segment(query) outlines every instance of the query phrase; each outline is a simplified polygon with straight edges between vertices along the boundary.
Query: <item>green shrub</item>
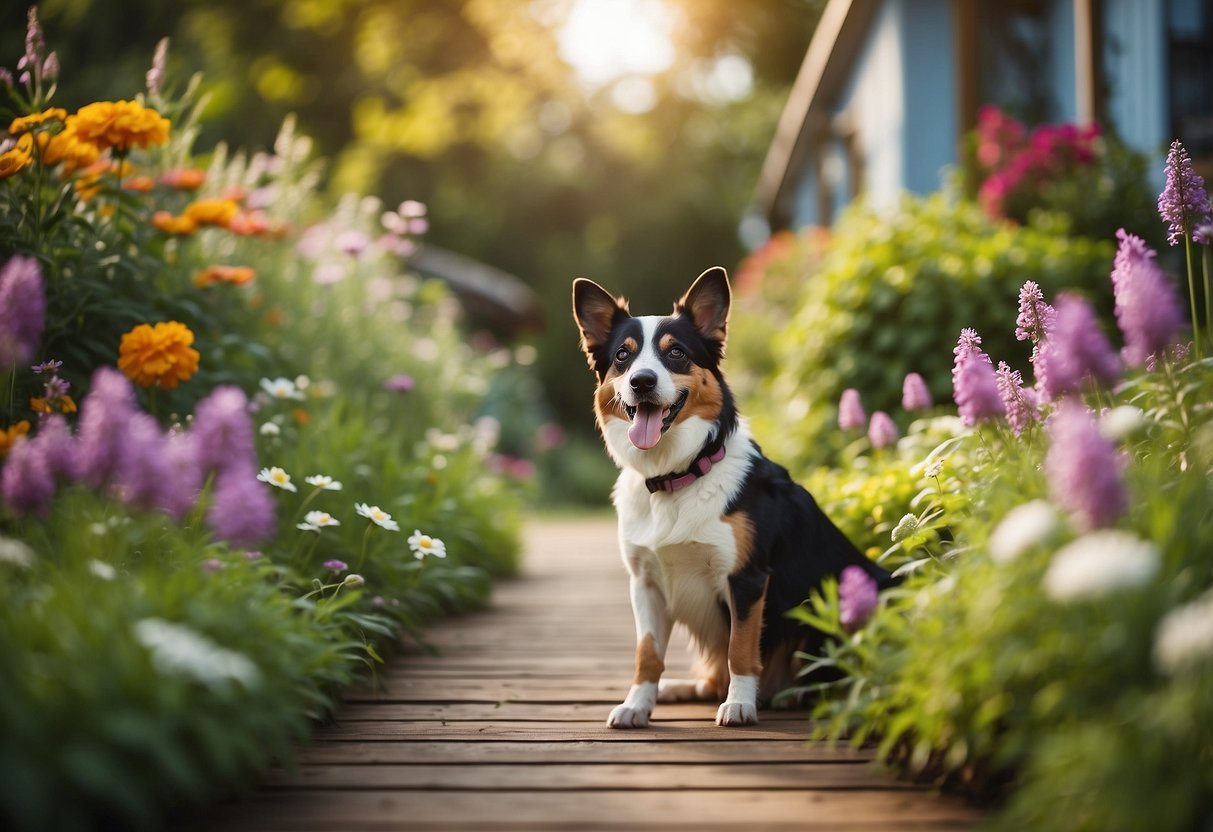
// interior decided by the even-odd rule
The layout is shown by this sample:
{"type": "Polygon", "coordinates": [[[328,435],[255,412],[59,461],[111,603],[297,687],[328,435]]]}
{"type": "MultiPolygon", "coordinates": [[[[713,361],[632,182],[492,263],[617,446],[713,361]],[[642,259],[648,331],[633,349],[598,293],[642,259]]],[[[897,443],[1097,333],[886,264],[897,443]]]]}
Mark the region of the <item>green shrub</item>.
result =
{"type": "Polygon", "coordinates": [[[818,271],[806,273],[786,301],[791,310],[787,326],[773,326],[761,316],[738,317],[733,333],[750,330],[739,337],[731,355],[738,367],[747,367],[746,345],[761,335],[770,340],[771,358],[758,357],[759,366],[775,365],[742,404],[754,423],[756,437],[778,458],[795,467],[828,462],[841,443],[835,426],[837,402],[844,388],[858,389],[868,410],[897,411],[906,372],[919,372],[925,379],[936,402],[950,402],[952,351],[962,327],[975,327],[984,338],[987,351],[1019,369],[1026,368],[1029,351],[1001,322],[1007,308],[1014,309],[1020,287],[1028,280],[1036,281],[1049,299],[1063,287],[1089,291],[1106,283],[1114,248],[1113,242],[1067,237],[1056,228],[1046,231],[991,222],[977,205],[940,194],[924,198],[905,197],[898,212],[878,213],[857,206],[840,220],[818,271]]]}

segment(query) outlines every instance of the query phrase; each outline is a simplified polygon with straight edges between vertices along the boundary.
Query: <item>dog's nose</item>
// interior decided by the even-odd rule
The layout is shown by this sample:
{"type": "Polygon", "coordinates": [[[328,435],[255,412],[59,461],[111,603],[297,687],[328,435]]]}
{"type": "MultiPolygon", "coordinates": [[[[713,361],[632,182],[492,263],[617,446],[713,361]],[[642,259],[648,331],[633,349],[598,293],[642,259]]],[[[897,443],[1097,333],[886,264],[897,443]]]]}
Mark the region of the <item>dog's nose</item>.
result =
{"type": "Polygon", "coordinates": [[[651,393],[655,390],[657,383],[657,376],[655,372],[651,370],[640,370],[632,375],[630,382],[632,389],[638,394],[642,395],[651,393]]]}

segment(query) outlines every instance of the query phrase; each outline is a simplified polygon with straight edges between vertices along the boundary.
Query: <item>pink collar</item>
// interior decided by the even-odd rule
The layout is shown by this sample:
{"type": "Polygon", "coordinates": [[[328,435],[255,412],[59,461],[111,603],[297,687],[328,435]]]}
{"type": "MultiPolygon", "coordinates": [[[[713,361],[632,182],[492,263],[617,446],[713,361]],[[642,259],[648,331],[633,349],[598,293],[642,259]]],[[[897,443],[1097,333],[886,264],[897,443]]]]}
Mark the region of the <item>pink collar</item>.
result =
{"type": "Polygon", "coordinates": [[[713,452],[704,451],[686,472],[679,474],[672,474],[646,479],[646,486],[650,493],[656,493],[660,491],[673,492],[690,485],[710,471],[714,463],[720,462],[725,457],[725,449],[723,444],[713,452]]]}

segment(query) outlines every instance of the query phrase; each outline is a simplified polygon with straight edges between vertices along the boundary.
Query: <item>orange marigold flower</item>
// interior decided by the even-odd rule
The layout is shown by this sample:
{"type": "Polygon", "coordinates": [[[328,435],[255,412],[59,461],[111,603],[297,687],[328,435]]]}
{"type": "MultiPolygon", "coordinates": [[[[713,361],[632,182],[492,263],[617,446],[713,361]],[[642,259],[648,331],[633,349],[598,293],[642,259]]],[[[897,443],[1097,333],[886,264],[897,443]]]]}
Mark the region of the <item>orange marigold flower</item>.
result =
{"type": "Polygon", "coordinates": [[[67,111],[61,108],[50,108],[41,113],[15,118],[9,126],[9,132],[14,135],[18,135],[28,132],[32,132],[49,123],[56,122],[64,122],[67,117],[67,111]]]}
{"type": "Polygon", "coordinates": [[[184,213],[199,225],[209,225],[227,228],[239,209],[236,202],[226,199],[206,199],[196,201],[188,205],[184,213]]]}
{"type": "Polygon", "coordinates": [[[228,283],[234,285],[243,285],[252,281],[255,276],[255,270],[247,266],[212,265],[195,275],[193,279],[194,284],[200,288],[219,282],[228,283]]]}
{"type": "Polygon", "coordinates": [[[152,325],[141,324],[122,336],[119,352],[118,366],[127,377],[145,387],[157,386],[167,389],[175,388],[179,382],[190,379],[197,370],[200,353],[191,347],[195,336],[187,326],[175,320],[152,325]]]}
{"type": "Polygon", "coordinates": [[[184,236],[194,233],[197,229],[197,223],[187,216],[176,216],[167,211],[162,210],[154,213],[151,219],[151,225],[157,230],[170,235],[184,236]]]}
{"type": "Polygon", "coordinates": [[[310,413],[306,410],[302,408],[294,408],[292,411],[292,416],[296,423],[301,426],[305,426],[309,424],[312,418],[310,413]]]}
{"type": "Polygon", "coordinates": [[[33,160],[33,136],[25,133],[14,142],[7,140],[0,142],[0,181],[14,175],[30,165],[33,160]]]}
{"type": "Polygon", "coordinates": [[[44,165],[51,167],[62,163],[64,167],[63,174],[69,175],[82,168],[88,168],[99,161],[101,152],[96,145],[80,139],[73,128],[73,118],[69,116],[66,129],[53,135],[43,131],[35,135],[44,165]]]}
{"type": "Polygon", "coordinates": [[[57,412],[68,414],[77,412],[77,406],[71,396],[66,394],[52,399],[38,397],[30,399],[30,406],[35,412],[48,415],[57,412]]]}
{"type": "Polygon", "coordinates": [[[129,191],[144,193],[150,192],[155,187],[155,182],[151,177],[144,175],[139,175],[125,181],[122,184],[123,189],[129,191]]]}
{"type": "Polygon", "coordinates": [[[260,210],[252,211],[239,211],[233,217],[229,225],[229,230],[238,235],[249,236],[264,234],[269,231],[270,225],[266,215],[260,210]]]}
{"type": "Polygon", "coordinates": [[[5,429],[0,429],[0,458],[4,458],[18,438],[25,435],[29,432],[31,426],[29,420],[22,420],[5,429]]]}
{"type": "Polygon", "coordinates": [[[74,128],[82,140],[90,141],[102,149],[112,148],[123,154],[136,146],[144,148],[154,144],[162,144],[168,141],[170,122],[156,111],[145,107],[136,101],[118,101],[114,102],[96,102],[80,108],[74,117],[74,128]]]}
{"type": "Polygon", "coordinates": [[[169,171],[163,174],[160,180],[162,184],[182,190],[197,190],[206,181],[206,173],[200,169],[183,168],[169,171]]]}

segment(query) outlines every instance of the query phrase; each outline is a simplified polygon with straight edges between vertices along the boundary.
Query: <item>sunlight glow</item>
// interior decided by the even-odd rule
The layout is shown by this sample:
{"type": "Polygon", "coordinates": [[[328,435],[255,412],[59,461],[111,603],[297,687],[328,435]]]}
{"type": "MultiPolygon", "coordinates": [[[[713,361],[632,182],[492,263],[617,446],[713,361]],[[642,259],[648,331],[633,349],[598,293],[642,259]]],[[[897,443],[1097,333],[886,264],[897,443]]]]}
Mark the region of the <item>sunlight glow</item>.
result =
{"type": "Polygon", "coordinates": [[[652,75],[668,69],[673,63],[675,54],[670,32],[674,22],[672,12],[658,0],[573,0],[572,8],[566,21],[558,32],[561,55],[589,86],[602,86],[627,75],[652,75]]]}

